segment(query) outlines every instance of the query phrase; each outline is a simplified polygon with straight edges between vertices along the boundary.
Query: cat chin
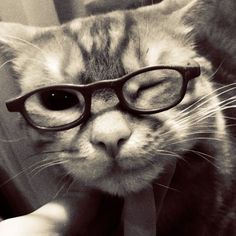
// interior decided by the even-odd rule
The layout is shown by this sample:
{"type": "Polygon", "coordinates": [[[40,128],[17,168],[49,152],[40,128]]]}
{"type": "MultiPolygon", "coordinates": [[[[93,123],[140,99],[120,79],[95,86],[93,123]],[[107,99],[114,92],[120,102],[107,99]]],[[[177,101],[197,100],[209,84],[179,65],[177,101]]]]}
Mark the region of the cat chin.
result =
{"type": "Polygon", "coordinates": [[[121,173],[104,177],[86,184],[87,185],[93,188],[95,188],[113,195],[124,196],[125,196],[131,193],[138,192],[150,185],[153,180],[158,178],[159,174],[161,174],[162,173],[164,168],[159,166],[154,166],[145,168],[141,171],[134,171],[127,173],[121,173]]]}

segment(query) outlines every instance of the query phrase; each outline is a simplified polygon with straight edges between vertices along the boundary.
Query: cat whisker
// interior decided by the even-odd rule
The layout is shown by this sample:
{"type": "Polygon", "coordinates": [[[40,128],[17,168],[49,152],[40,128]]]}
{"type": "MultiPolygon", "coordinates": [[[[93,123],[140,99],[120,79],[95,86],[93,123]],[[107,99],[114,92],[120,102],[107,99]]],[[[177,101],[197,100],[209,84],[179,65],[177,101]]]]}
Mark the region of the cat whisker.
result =
{"type": "Polygon", "coordinates": [[[47,165],[50,164],[54,163],[54,162],[58,163],[56,162],[63,161],[63,159],[55,158],[51,159],[53,158],[49,159],[45,159],[38,162],[33,165],[36,165],[36,167],[31,171],[37,170],[37,169],[47,165]],[[37,165],[39,165],[40,163],[40,166],[37,165]]]}
{"type": "MultiPolygon", "coordinates": [[[[48,162],[48,164],[55,160],[58,157],[53,157],[55,158],[49,158],[38,161],[34,163],[29,166],[25,167],[25,168],[14,175],[2,183],[0,183],[0,188],[12,181],[23,174],[27,173],[29,174],[40,167],[39,165],[45,166],[48,162]],[[30,169],[34,168],[33,169],[33,170],[30,169]]],[[[36,153],[34,156],[37,155],[36,153]]],[[[58,163],[59,165],[59,160],[58,163]]]]}
{"type": "Polygon", "coordinates": [[[55,160],[57,161],[52,161],[48,163],[44,164],[33,169],[33,170],[29,173],[34,175],[32,175],[33,177],[41,172],[46,169],[50,167],[63,164],[68,162],[70,160],[55,160]]]}
{"type": "Polygon", "coordinates": [[[182,156],[181,156],[178,154],[174,152],[167,150],[161,150],[160,149],[156,150],[158,155],[159,152],[161,155],[166,155],[170,156],[175,157],[178,159],[179,159],[183,160],[182,156]]]}
{"type": "Polygon", "coordinates": [[[25,170],[23,170],[19,172],[13,176],[3,182],[0,183],[0,189],[15,179],[24,173],[25,173],[25,170]]]}
{"type": "Polygon", "coordinates": [[[173,188],[169,186],[158,183],[155,182],[154,185],[157,185],[168,190],[174,191],[177,192],[182,192],[180,190],[173,188]]]}
{"type": "Polygon", "coordinates": [[[5,61],[2,65],[1,63],[0,70],[7,64],[14,61],[13,59],[5,61]]]}
{"type": "Polygon", "coordinates": [[[236,108],[236,105],[229,105],[236,101],[235,99],[231,101],[231,99],[224,100],[226,101],[220,102],[224,105],[220,106],[216,106],[213,110],[213,108],[209,109],[202,109],[197,112],[193,113],[193,115],[197,118],[190,117],[188,116],[184,118],[178,120],[175,122],[179,125],[185,123],[186,123],[186,121],[190,120],[190,121],[195,123],[195,124],[208,118],[213,116],[214,115],[219,111],[228,110],[226,109],[236,108]],[[225,104],[223,104],[224,102],[225,104]]]}
{"type": "Polygon", "coordinates": [[[223,136],[228,137],[228,136],[226,132],[214,130],[213,129],[211,130],[207,130],[195,131],[188,134],[188,135],[199,134],[214,134],[215,136],[215,134],[223,136]]]}
{"type": "Polygon", "coordinates": [[[31,47],[36,49],[41,52],[42,55],[45,56],[46,56],[46,53],[38,46],[32,43],[31,42],[21,38],[15,36],[7,35],[6,36],[6,37],[12,39],[17,40],[31,47]]]}
{"type": "Polygon", "coordinates": [[[213,156],[200,151],[193,150],[189,149],[181,149],[185,151],[186,151],[190,152],[189,151],[193,152],[197,154],[200,154],[206,157],[214,160],[215,158],[213,156]]]}
{"type": "Polygon", "coordinates": [[[159,149],[155,151],[157,151],[157,152],[162,154],[166,154],[177,157],[182,157],[180,156],[174,152],[166,150],[161,150],[159,149]]]}
{"type": "Polygon", "coordinates": [[[68,179],[69,174],[67,172],[65,175],[61,177],[62,178],[58,181],[58,185],[60,185],[62,186],[61,187],[60,187],[53,197],[53,199],[56,199],[62,192],[66,192],[68,191],[70,187],[73,182],[73,181],[70,180],[72,179],[68,179]],[[65,183],[62,183],[62,185],[61,184],[61,182],[63,182],[65,183]]]}
{"type": "Polygon", "coordinates": [[[27,157],[26,160],[28,160],[28,159],[36,156],[47,155],[59,153],[66,151],[65,149],[62,149],[60,150],[46,151],[32,154],[27,157]]]}
{"type": "Polygon", "coordinates": [[[202,122],[198,124],[194,123],[196,122],[191,122],[191,121],[190,119],[190,123],[186,124],[187,125],[182,125],[181,128],[183,130],[188,129],[193,127],[194,128],[195,128],[197,124],[198,129],[206,129],[206,128],[210,130],[209,128],[212,128],[212,131],[216,131],[217,125],[211,125],[207,123],[209,122],[202,122]]]}
{"type": "MultiPolygon", "coordinates": [[[[71,186],[73,186],[75,184],[80,184],[78,180],[77,181],[72,177],[68,185],[66,186],[65,190],[65,194],[69,192],[71,188],[71,186]]],[[[67,171],[67,175],[69,176],[73,176],[73,173],[69,171],[67,171]]]]}
{"type": "Polygon", "coordinates": [[[201,107],[206,104],[213,99],[214,99],[226,93],[230,92],[235,89],[236,89],[236,83],[233,83],[226,85],[215,90],[202,97],[192,104],[178,113],[180,114],[175,118],[178,118],[182,116],[183,115],[185,116],[193,112],[200,107],[201,107]],[[235,87],[231,88],[229,88],[233,86],[235,87]],[[221,92],[219,93],[217,95],[217,92],[221,92]],[[225,89],[228,88],[230,89],[225,89]],[[224,91],[221,91],[222,90],[224,91]],[[215,96],[212,96],[213,95],[215,96]]]}
{"type": "MultiPolygon", "coordinates": [[[[36,62],[40,64],[45,65],[43,61],[33,58],[28,58],[29,62],[30,61],[36,62]]],[[[12,60],[8,60],[3,63],[0,67],[0,70],[6,65],[11,62],[14,62],[14,59],[10,59],[12,60]]]]}
{"type": "MultiPolygon", "coordinates": [[[[227,106],[235,102],[236,102],[236,97],[234,96],[235,97],[231,97],[220,102],[221,103],[216,104],[214,108],[209,109],[209,107],[208,107],[204,109],[200,108],[198,112],[192,113],[197,117],[198,117],[202,114],[207,115],[205,114],[210,114],[214,112],[214,115],[217,111],[226,110],[224,109],[234,108],[230,106],[227,106]]],[[[183,114],[181,118],[182,119],[176,120],[179,122],[183,122],[188,119],[189,119],[189,113],[185,114],[183,114]],[[187,117],[184,117],[185,116],[187,117]]]]}
{"type": "Polygon", "coordinates": [[[236,124],[226,124],[226,127],[235,127],[236,125],[236,124]]]}
{"type": "Polygon", "coordinates": [[[208,159],[208,158],[213,159],[214,159],[214,157],[205,153],[199,151],[187,149],[181,149],[188,152],[191,152],[197,154],[197,156],[199,156],[211,164],[211,165],[220,170],[220,167],[215,164],[215,163],[208,159]]]}
{"type": "Polygon", "coordinates": [[[46,160],[41,161],[43,160],[39,161],[27,167],[19,172],[13,176],[11,177],[7,180],[0,184],[0,188],[12,181],[21,175],[28,172],[31,168],[33,168],[39,164],[46,161],[46,160]]]}
{"type": "Polygon", "coordinates": [[[236,144],[232,141],[229,141],[229,137],[230,138],[233,140],[234,140],[234,136],[220,131],[210,130],[204,130],[200,131],[193,131],[186,135],[186,139],[182,139],[181,141],[177,141],[172,143],[171,142],[176,140],[176,138],[167,139],[171,146],[172,145],[184,142],[192,141],[197,140],[203,140],[201,139],[216,141],[222,142],[223,141],[226,143],[235,145],[236,144]],[[218,137],[210,137],[206,136],[200,137],[201,136],[194,137],[196,135],[205,135],[209,134],[218,135],[218,137]],[[191,137],[192,135],[193,137],[191,137]]]}
{"type": "Polygon", "coordinates": [[[224,63],[226,59],[227,58],[224,58],[216,69],[209,77],[209,79],[210,81],[214,79],[214,77],[220,69],[224,63]]]}
{"type": "Polygon", "coordinates": [[[202,121],[203,120],[204,120],[211,117],[217,113],[215,112],[226,110],[231,108],[235,108],[236,106],[232,105],[233,106],[228,106],[227,104],[227,106],[219,108],[213,109],[215,110],[210,110],[207,112],[201,112],[205,115],[200,118],[194,120],[194,118],[192,121],[197,123],[202,121]]]}
{"type": "MultiPolygon", "coordinates": [[[[196,128],[196,124],[198,128],[199,129],[203,129],[208,128],[206,129],[213,128],[215,133],[217,126],[216,124],[209,124],[209,122],[205,121],[202,119],[201,123],[196,122],[198,121],[197,118],[198,118],[199,120],[199,114],[197,114],[197,117],[196,119],[193,119],[193,117],[186,117],[185,122],[182,122],[182,120],[174,120],[175,125],[177,126],[181,126],[181,130],[188,130],[192,127],[196,128]]],[[[173,133],[173,130],[168,130],[164,132],[159,134],[160,137],[164,137],[169,134],[173,133]]],[[[196,115],[195,113],[194,115],[196,115]]]]}
{"type": "Polygon", "coordinates": [[[7,143],[13,143],[17,142],[28,139],[25,137],[23,138],[9,139],[4,139],[0,138],[0,142],[7,143]]]}
{"type": "Polygon", "coordinates": [[[233,117],[224,115],[224,119],[225,118],[229,120],[236,120],[236,117],[233,117]]]}
{"type": "MultiPolygon", "coordinates": [[[[218,137],[219,139],[219,137],[224,138],[222,137],[226,138],[230,137],[229,134],[225,133],[227,132],[220,131],[213,129],[203,129],[205,130],[196,131],[192,131],[187,134],[187,136],[197,135],[199,134],[203,135],[210,134],[216,135],[217,133],[218,137]]],[[[175,140],[175,138],[170,139],[172,138],[168,139],[169,142],[173,140],[175,140]]],[[[199,126],[198,129],[200,128],[199,126]]],[[[207,126],[206,128],[208,128],[207,126]]],[[[194,127],[194,124],[193,125],[194,127]]],[[[196,128],[196,125],[195,126],[196,128]]]]}
{"type": "MultiPolygon", "coordinates": [[[[214,128],[214,130],[213,130],[214,132],[217,127],[218,126],[214,124],[210,124],[207,122],[202,122],[199,124],[197,124],[198,129],[209,128],[214,128]]],[[[196,123],[191,121],[193,120],[190,117],[189,120],[191,123],[186,122],[186,124],[182,125],[181,123],[181,128],[182,132],[184,130],[188,130],[192,127],[196,128],[196,123]]],[[[160,137],[164,137],[169,134],[174,132],[172,131],[174,130],[169,130],[159,134],[158,136],[160,137]]],[[[179,125],[178,120],[176,123],[177,127],[179,125]]]]}
{"type": "Polygon", "coordinates": [[[236,96],[232,96],[228,98],[223,100],[224,101],[219,102],[219,105],[223,105],[223,106],[228,104],[235,103],[236,103],[236,96]]]}
{"type": "Polygon", "coordinates": [[[199,140],[203,140],[214,141],[220,142],[224,141],[224,143],[232,144],[236,144],[228,140],[226,140],[222,138],[220,139],[221,138],[206,137],[192,137],[194,138],[190,138],[182,139],[182,140],[171,143],[170,144],[170,145],[179,144],[186,142],[199,140]]]}
{"type": "MultiPolygon", "coordinates": [[[[156,185],[166,189],[169,190],[177,192],[182,192],[179,190],[166,185],[156,182],[154,182],[153,185],[156,185]]],[[[139,181],[143,181],[143,179],[138,177],[138,175],[136,178],[141,180],[139,181]]],[[[152,188],[152,184],[150,182],[148,186],[151,188],[152,188]]]]}

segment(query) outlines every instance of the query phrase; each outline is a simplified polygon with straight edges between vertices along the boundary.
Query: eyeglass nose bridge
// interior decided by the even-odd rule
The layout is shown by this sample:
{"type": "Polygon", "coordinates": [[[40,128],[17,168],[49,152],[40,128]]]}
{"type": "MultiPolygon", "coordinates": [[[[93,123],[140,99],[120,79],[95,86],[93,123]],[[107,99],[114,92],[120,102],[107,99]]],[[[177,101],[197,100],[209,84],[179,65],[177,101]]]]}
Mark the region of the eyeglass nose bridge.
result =
{"type": "MultiPolygon", "coordinates": [[[[113,93],[116,97],[118,101],[116,104],[109,106],[104,105],[105,108],[103,109],[109,109],[113,107],[115,108],[119,107],[123,107],[124,99],[122,93],[122,89],[123,83],[122,83],[119,81],[104,81],[104,83],[100,83],[95,86],[88,87],[87,89],[83,91],[83,95],[85,100],[85,106],[84,113],[82,116],[81,120],[84,121],[89,118],[93,110],[93,108],[92,106],[96,103],[93,103],[93,100],[96,100],[96,97],[94,96],[100,89],[102,94],[106,92],[106,90],[113,93]],[[104,90],[104,91],[101,90],[105,89],[104,90]]],[[[102,97],[104,98],[104,94],[102,97]]],[[[103,102],[106,103],[106,101],[103,102]]]]}

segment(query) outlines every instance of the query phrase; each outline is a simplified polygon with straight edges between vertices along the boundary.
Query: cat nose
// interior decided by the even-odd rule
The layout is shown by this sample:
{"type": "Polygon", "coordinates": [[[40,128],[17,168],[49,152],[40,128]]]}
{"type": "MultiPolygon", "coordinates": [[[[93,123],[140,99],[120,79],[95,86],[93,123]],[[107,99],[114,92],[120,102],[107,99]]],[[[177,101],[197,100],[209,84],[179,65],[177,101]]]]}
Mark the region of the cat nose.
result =
{"type": "Polygon", "coordinates": [[[95,146],[99,146],[99,148],[103,148],[111,157],[115,158],[119,152],[119,151],[121,147],[129,138],[132,132],[128,125],[127,121],[125,119],[120,112],[112,111],[99,116],[94,121],[92,126],[90,139],[91,143],[95,146]]]}

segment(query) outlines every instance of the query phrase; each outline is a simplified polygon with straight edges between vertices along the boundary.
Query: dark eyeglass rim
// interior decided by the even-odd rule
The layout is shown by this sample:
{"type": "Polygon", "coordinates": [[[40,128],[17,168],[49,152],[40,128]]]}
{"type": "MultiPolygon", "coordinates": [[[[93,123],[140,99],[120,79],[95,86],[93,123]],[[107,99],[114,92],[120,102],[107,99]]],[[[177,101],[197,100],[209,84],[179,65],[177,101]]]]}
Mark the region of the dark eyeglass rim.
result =
{"type": "Polygon", "coordinates": [[[30,126],[37,129],[47,131],[62,131],[73,128],[84,122],[88,118],[90,114],[91,104],[91,98],[93,91],[103,88],[109,88],[114,90],[119,100],[119,105],[124,109],[131,113],[140,114],[152,114],[161,112],[169,109],[175,106],[181,102],[185,95],[187,89],[187,85],[190,80],[199,76],[201,72],[200,71],[200,67],[198,63],[194,61],[190,61],[192,62],[188,62],[186,66],[170,65],[159,65],[144,67],[138,70],[125,75],[119,78],[108,80],[104,80],[82,85],[68,84],[62,84],[43,87],[34,90],[7,101],[6,102],[6,106],[9,112],[17,112],[21,113],[30,126]],[[177,71],[182,75],[183,83],[181,91],[180,98],[174,103],[166,108],[160,109],[145,110],[136,108],[127,103],[122,92],[122,88],[125,82],[134,76],[146,72],[159,69],[171,69],[177,71]],[[63,125],[54,127],[48,127],[42,126],[35,124],[27,113],[25,106],[25,102],[27,98],[38,92],[53,90],[51,89],[73,89],[78,91],[84,96],[85,102],[85,106],[84,111],[81,117],[74,121],[68,124],[63,125]]]}

